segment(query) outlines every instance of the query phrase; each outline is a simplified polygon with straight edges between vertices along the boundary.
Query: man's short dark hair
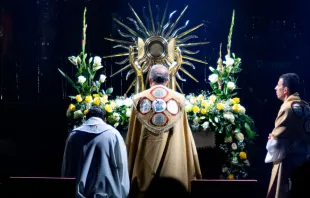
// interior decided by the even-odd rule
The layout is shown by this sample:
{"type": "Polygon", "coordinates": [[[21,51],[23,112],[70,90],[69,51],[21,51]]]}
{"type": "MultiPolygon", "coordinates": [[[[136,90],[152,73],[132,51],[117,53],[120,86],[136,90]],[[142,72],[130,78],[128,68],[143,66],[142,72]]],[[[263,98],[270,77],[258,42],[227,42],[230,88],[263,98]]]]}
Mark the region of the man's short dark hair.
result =
{"type": "Polygon", "coordinates": [[[106,114],[104,110],[101,107],[97,106],[93,106],[88,109],[88,113],[86,115],[86,119],[88,119],[92,117],[102,118],[100,119],[104,120],[105,118],[105,114],[106,114]]]}
{"type": "Polygon", "coordinates": [[[150,77],[153,81],[154,82],[158,84],[163,84],[169,81],[169,72],[167,68],[165,66],[161,65],[153,65],[150,72],[150,77]]]}
{"type": "Polygon", "coordinates": [[[299,91],[299,78],[297,74],[293,73],[287,73],[280,76],[280,80],[282,77],[283,81],[283,87],[287,87],[289,90],[291,95],[292,94],[293,94],[299,91]]]}

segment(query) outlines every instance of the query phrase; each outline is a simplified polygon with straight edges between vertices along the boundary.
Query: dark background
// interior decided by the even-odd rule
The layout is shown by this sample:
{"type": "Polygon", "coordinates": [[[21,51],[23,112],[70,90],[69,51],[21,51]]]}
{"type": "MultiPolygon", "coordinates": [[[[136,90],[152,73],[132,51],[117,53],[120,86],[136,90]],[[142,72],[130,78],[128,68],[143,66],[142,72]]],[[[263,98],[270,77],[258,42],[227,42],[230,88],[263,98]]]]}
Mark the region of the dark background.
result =
{"type": "MultiPolygon", "coordinates": [[[[142,18],[142,8],[147,5],[147,0],[115,0],[111,1],[101,0],[2,0],[0,4],[0,50],[1,54],[0,71],[0,136],[1,172],[16,176],[59,176],[61,167],[62,155],[67,134],[67,122],[65,113],[69,103],[67,96],[75,93],[56,69],[60,68],[72,77],[74,73],[74,67],[68,62],[67,57],[79,53],[81,46],[82,17],[83,7],[88,6],[87,22],[88,26],[86,51],[92,55],[103,56],[118,52],[112,48],[111,43],[102,38],[107,37],[121,38],[116,29],[121,28],[112,21],[113,16],[130,24],[125,18],[132,15],[127,4],[129,2],[142,18]]],[[[187,4],[189,8],[181,21],[180,27],[186,20],[190,20],[189,28],[197,25],[203,21],[207,25],[194,33],[199,36],[199,41],[211,41],[209,45],[197,48],[202,52],[194,57],[208,61],[209,65],[203,65],[195,62],[196,70],[190,70],[201,83],[197,84],[190,80],[182,85],[185,93],[209,89],[208,80],[209,66],[216,66],[218,55],[219,45],[222,41],[226,45],[231,18],[232,10],[236,9],[236,15],[232,46],[232,51],[242,58],[242,64],[243,72],[239,75],[238,86],[242,88],[239,92],[239,96],[249,115],[255,120],[259,136],[256,141],[256,151],[252,154],[253,178],[258,179],[260,186],[260,191],[264,197],[268,182],[271,169],[270,165],[264,163],[265,151],[265,146],[268,134],[272,130],[275,118],[281,102],[276,99],[274,88],[280,75],[287,72],[296,72],[302,80],[303,86],[302,97],[308,102],[309,80],[310,25],[308,10],[310,3],[305,0],[294,1],[236,0],[170,0],[168,13],[178,9],[177,16],[187,4]]],[[[106,87],[114,87],[114,96],[124,94],[128,86],[123,74],[107,79],[106,87]]],[[[121,67],[112,63],[117,59],[108,59],[104,61],[105,68],[100,72],[110,75],[121,67]]],[[[160,0],[151,2],[154,9],[156,4],[163,10],[166,1],[160,0]]],[[[204,161],[211,160],[206,156],[200,156],[204,161]]]]}

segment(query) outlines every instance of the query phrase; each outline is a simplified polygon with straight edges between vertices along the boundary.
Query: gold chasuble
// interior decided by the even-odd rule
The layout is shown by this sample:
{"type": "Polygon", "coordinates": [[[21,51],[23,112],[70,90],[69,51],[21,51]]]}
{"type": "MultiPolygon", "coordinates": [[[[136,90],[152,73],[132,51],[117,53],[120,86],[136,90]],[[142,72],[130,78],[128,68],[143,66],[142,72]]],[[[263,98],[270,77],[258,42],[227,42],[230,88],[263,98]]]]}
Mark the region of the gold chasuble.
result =
{"type": "Polygon", "coordinates": [[[185,100],[184,96],[164,86],[157,85],[136,95],[135,94],[133,108],[126,140],[127,150],[129,155],[128,158],[129,173],[131,181],[131,191],[132,197],[142,197],[148,189],[153,179],[158,177],[171,178],[181,182],[188,191],[190,190],[190,183],[192,179],[201,179],[201,173],[196,148],[190,127],[188,123],[187,116],[184,109],[185,100]]]}
{"type": "Polygon", "coordinates": [[[273,167],[268,191],[267,198],[284,198],[289,197],[290,185],[290,178],[294,170],[308,160],[310,155],[310,109],[309,105],[305,102],[301,100],[298,94],[295,94],[288,97],[284,102],[281,107],[275,122],[275,127],[272,132],[273,139],[279,142],[274,146],[273,153],[283,153],[283,158],[277,159],[278,154],[274,154],[273,167]]]}

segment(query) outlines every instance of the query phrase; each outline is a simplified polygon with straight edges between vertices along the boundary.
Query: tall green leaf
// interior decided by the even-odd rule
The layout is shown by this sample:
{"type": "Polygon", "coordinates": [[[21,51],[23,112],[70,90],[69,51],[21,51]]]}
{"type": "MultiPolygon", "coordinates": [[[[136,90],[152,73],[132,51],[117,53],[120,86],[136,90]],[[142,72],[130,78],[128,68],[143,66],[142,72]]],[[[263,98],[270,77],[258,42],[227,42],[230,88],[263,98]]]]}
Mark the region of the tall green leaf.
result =
{"type": "Polygon", "coordinates": [[[244,124],[245,129],[245,133],[246,132],[248,137],[251,139],[253,139],[255,136],[254,130],[253,132],[249,124],[247,123],[244,124]]]}
{"type": "Polygon", "coordinates": [[[79,94],[80,92],[80,91],[77,86],[71,79],[69,76],[68,76],[58,68],[58,70],[67,80],[73,87],[79,94]]]}

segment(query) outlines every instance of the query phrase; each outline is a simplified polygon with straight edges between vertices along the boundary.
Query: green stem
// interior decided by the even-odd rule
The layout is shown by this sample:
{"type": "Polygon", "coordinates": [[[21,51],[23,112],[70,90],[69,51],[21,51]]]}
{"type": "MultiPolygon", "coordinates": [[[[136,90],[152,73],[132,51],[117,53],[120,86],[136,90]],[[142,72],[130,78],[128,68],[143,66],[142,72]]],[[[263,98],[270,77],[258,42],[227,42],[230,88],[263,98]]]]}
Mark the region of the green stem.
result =
{"type": "Polygon", "coordinates": [[[234,24],[235,14],[235,10],[233,10],[232,19],[229,33],[228,38],[228,42],[227,47],[228,55],[230,55],[231,44],[232,40],[232,36],[234,24]]]}
{"type": "Polygon", "coordinates": [[[85,50],[86,42],[86,27],[87,29],[86,22],[86,15],[87,9],[85,6],[83,16],[83,28],[82,43],[82,56],[83,56],[82,58],[84,59],[85,50]]]}

